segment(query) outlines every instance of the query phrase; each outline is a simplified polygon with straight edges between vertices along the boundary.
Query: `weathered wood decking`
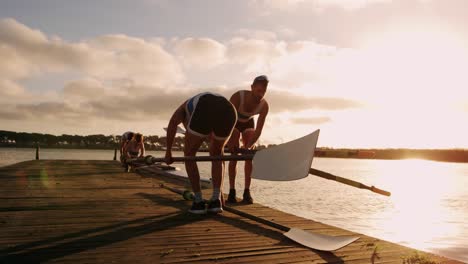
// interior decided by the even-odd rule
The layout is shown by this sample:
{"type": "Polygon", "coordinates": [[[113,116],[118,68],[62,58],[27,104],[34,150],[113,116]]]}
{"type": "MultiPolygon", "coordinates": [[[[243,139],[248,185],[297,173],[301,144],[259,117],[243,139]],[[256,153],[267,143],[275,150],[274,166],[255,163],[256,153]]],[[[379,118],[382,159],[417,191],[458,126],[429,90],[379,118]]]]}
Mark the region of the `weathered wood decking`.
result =
{"type": "MultiPolygon", "coordinates": [[[[415,255],[415,250],[362,235],[358,241],[333,253],[316,251],[303,247],[288,239],[275,229],[227,212],[220,215],[194,216],[186,212],[190,204],[178,195],[157,187],[161,180],[174,187],[182,187],[185,181],[155,175],[151,169],[140,170],[140,174],[124,172],[116,161],[58,161],[40,160],[20,163],[0,169],[0,263],[38,263],[42,262],[59,263],[196,263],[200,262],[235,263],[401,263],[415,255]]],[[[237,209],[286,225],[331,235],[352,235],[352,232],[284,213],[258,204],[236,206],[237,209]]],[[[451,260],[427,254],[432,263],[460,263],[451,260]]]]}

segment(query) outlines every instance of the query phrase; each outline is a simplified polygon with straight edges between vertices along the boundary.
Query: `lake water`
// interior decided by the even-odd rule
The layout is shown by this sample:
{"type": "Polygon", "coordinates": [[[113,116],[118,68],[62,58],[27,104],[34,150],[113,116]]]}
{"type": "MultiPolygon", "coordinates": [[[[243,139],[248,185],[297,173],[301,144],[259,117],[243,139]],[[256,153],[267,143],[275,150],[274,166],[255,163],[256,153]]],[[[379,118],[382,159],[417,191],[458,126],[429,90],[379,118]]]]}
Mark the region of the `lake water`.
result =
{"type": "MultiPolygon", "coordinates": [[[[313,167],[343,177],[351,179],[392,192],[392,197],[387,197],[331,181],[312,176],[297,181],[285,182],[271,182],[253,179],[251,191],[256,202],[293,214],[400,244],[468,262],[468,163],[448,163],[418,160],[371,160],[316,158],[313,162],[313,167]]],[[[42,149],[40,159],[88,159],[111,160],[114,154],[114,150],[88,150],[42,149]]],[[[22,161],[35,159],[35,149],[0,148],[0,167],[22,161]]],[[[238,196],[242,196],[243,184],[243,163],[239,161],[238,168],[239,175],[236,184],[238,196]]],[[[200,173],[209,179],[210,163],[200,163],[200,173]]],[[[146,154],[162,157],[164,153],[150,151],[146,154]]],[[[224,191],[228,192],[227,176],[224,183],[224,191]]]]}

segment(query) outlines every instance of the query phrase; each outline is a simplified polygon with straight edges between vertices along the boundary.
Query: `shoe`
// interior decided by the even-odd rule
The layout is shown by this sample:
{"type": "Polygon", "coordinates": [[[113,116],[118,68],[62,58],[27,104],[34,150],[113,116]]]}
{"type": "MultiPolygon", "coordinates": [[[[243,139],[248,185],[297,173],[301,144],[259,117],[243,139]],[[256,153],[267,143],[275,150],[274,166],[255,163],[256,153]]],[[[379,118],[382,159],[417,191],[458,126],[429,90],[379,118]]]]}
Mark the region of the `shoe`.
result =
{"type": "Polygon", "coordinates": [[[242,203],[249,204],[253,204],[253,199],[250,194],[250,192],[247,188],[246,190],[244,190],[242,203]]]}
{"type": "Polygon", "coordinates": [[[223,210],[220,199],[215,199],[217,200],[210,200],[208,206],[208,212],[213,213],[221,213],[223,210]]]}
{"type": "Polygon", "coordinates": [[[236,190],[234,189],[230,189],[228,196],[228,199],[225,201],[228,203],[236,203],[238,202],[236,196],[236,190]]]}
{"type": "Polygon", "coordinates": [[[193,201],[192,206],[188,211],[193,214],[197,214],[201,215],[202,214],[206,214],[206,205],[204,201],[200,201],[202,202],[194,202],[193,201]]]}

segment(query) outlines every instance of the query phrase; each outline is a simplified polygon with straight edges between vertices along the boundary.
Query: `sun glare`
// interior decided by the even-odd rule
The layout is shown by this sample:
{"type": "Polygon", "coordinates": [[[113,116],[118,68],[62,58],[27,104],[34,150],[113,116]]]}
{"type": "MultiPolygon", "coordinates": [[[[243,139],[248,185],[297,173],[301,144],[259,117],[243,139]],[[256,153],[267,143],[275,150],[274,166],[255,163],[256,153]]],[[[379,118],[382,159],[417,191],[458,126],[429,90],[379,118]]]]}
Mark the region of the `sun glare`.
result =
{"type": "Polygon", "coordinates": [[[443,204],[445,195],[456,191],[458,183],[448,175],[443,175],[443,181],[441,181],[441,174],[449,174],[451,168],[449,164],[415,159],[398,161],[399,166],[395,166],[392,170],[388,170],[388,166],[381,172],[383,177],[378,178],[384,182],[378,182],[392,191],[391,200],[393,204],[392,212],[386,212],[389,216],[383,218],[383,225],[390,230],[399,230],[391,235],[391,239],[419,249],[427,249],[431,247],[428,241],[433,241],[437,238],[443,238],[449,236],[456,236],[459,231],[447,224],[447,220],[453,212],[443,204]]]}

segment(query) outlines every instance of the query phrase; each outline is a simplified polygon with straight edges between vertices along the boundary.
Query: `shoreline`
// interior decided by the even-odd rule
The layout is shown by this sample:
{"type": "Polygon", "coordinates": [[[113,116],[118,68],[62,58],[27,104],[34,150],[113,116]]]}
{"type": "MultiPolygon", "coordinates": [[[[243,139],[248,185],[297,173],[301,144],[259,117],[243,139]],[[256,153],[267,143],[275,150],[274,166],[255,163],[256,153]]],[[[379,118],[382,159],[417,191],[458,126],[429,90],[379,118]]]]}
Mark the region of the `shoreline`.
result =
{"type": "MultiPolygon", "coordinates": [[[[322,148],[318,147],[315,152],[315,157],[326,158],[362,159],[387,160],[396,160],[417,159],[442,162],[463,163],[468,163],[468,150],[464,149],[344,149],[322,148]]],[[[55,149],[78,150],[105,150],[114,151],[119,148],[112,146],[55,146],[39,145],[40,149],[55,149]]],[[[4,148],[15,149],[31,149],[36,150],[36,147],[32,145],[10,145],[0,144],[0,149],[4,148]]],[[[163,147],[154,148],[148,147],[145,151],[166,151],[163,147]]],[[[208,152],[208,148],[203,148],[198,151],[201,152],[208,152]]],[[[177,147],[172,149],[175,151],[182,151],[182,148],[177,147]]],[[[266,148],[266,147],[260,145],[259,150],[266,148]]]]}

